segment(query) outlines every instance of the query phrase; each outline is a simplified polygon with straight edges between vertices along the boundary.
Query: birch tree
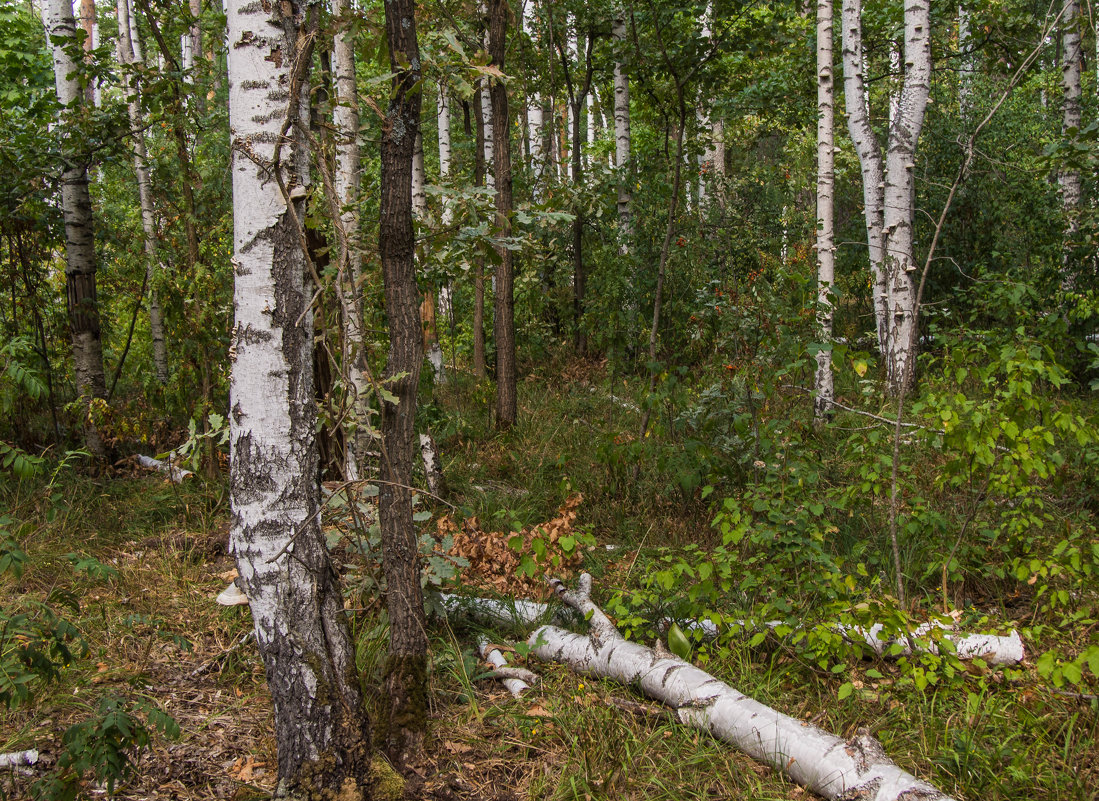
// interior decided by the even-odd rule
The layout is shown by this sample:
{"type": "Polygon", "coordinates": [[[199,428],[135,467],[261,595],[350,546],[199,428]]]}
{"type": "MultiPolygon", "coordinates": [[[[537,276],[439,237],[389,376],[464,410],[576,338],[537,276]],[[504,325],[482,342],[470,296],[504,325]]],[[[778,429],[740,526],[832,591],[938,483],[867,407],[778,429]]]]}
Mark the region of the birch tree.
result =
{"type": "MultiPolygon", "coordinates": [[[[163,320],[157,289],[157,273],[159,268],[156,225],[144,129],[136,84],[128,72],[124,78],[128,114],[133,138],[135,175],[137,182],[144,239],[144,248],[146,263],[146,282],[148,286],[150,331],[152,340],[152,353],[156,378],[162,384],[167,381],[168,375],[166,344],[163,320]]],[[[117,43],[117,59],[123,67],[134,65],[137,61],[134,45],[135,33],[128,0],[118,0],[117,7],[118,32],[117,43]]]]}
{"type": "MultiPolygon", "coordinates": [[[[536,201],[541,198],[545,164],[543,149],[544,127],[544,117],[541,93],[535,89],[528,92],[527,112],[530,162],[530,167],[532,174],[532,193],[536,201]]],[[[535,0],[526,0],[523,5],[523,16],[522,20],[523,30],[533,41],[536,37],[535,0]]]]}
{"type": "Polygon", "coordinates": [[[898,392],[902,384],[911,379],[911,363],[915,356],[915,290],[913,275],[916,269],[913,235],[915,155],[930,91],[931,58],[930,47],[930,13],[928,0],[910,0],[904,7],[904,80],[889,133],[884,156],[870,122],[864,77],[861,26],[861,0],[843,0],[843,56],[848,127],[862,168],[864,204],[878,341],[885,365],[886,379],[891,392],[898,392]]]}
{"type": "Polygon", "coordinates": [[[373,439],[369,413],[371,390],[366,369],[361,306],[362,265],[359,206],[361,178],[361,160],[359,140],[360,123],[354,55],[353,20],[350,0],[334,0],[333,11],[337,25],[333,38],[333,60],[335,99],[333,118],[335,146],[335,166],[334,183],[336,206],[333,210],[336,231],[342,334],[341,358],[353,395],[351,402],[352,429],[345,455],[345,472],[349,480],[361,480],[373,439]]]}
{"type": "Polygon", "coordinates": [[[817,135],[817,320],[822,344],[816,355],[816,366],[814,411],[817,419],[821,421],[830,410],[834,397],[831,338],[832,334],[832,298],[835,256],[833,218],[834,206],[834,96],[832,48],[833,40],[833,15],[832,0],[817,0],[816,54],[817,58],[817,100],[818,112],[817,135]]]}
{"type": "MultiPolygon", "coordinates": [[[[1075,139],[1082,123],[1081,100],[1081,85],[1082,59],[1080,27],[1079,0],[1062,0],[1062,136],[1075,139]]],[[[1074,269],[1070,262],[1070,251],[1073,239],[1078,229],[1077,212],[1081,203],[1082,187],[1080,172],[1075,167],[1059,171],[1058,180],[1066,222],[1064,244],[1064,257],[1065,273],[1062,279],[1063,286],[1071,289],[1075,284],[1074,269]]]]}
{"type": "MultiPolygon", "coordinates": [[[[61,177],[61,200],[66,242],[66,289],[76,386],[82,400],[84,440],[88,451],[99,460],[106,456],[106,448],[99,434],[93,412],[93,400],[106,397],[96,279],[97,268],[93,224],[93,215],[88,183],[88,157],[77,143],[78,134],[67,125],[61,125],[64,136],[62,155],[64,161],[61,177]]],[[[77,111],[83,99],[77,65],[73,57],[76,47],[76,28],[70,0],[48,0],[44,8],[45,24],[52,51],[57,99],[63,108],[62,115],[77,111]]]]}
{"type": "Polygon", "coordinates": [[[232,0],[228,7],[230,99],[234,226],[234,323],[230,346],[231,550],[237,562],[240,583],[250,602],[257,646],[264,662],[274,707],[280,784],[291,794],[361,799],[368,773],[371,743],[340,586],[319,525],[319,485],[312,361],[313,327],[302,240],[308,161],[300,132],[308,109],[308,74],[318,6],[287,2],[271,5],[232,0]]]}
{"type": "Polygon", "coordinates": [[[632,179],[630,166],[631,150],[629,83],[623,59],[626,43],[626,24],[623,6],[619,3],[615,8],[615,17],[612,24],[612,35],[616,45],[616,56],[614,67],[615,163],[619,173],[617,204],[622,254],[628,255],[632,232],[631,209],[630,211],[632,179]]]}
{"type": "Polygon", "coordinates": [[[381,132],[381,197],[379,247],[385,290],[385,306],[389,329],[389,350],[383,379],[388,392],[381,405],[383,451],[379,501],[379,513],[390,625],[390,638],[385,683],[388,700],[386,741],[390,759],[400,768],[420,753],[427,721],[427,638],[420,578],[419,552],[412,509],[412,467],[415,449],[416,396],[423,356],[419,309],[420,299],[416,281],[411,179],[414,149],[419,130],[422,99],[420,57],[417,39],[414,0],[392,0],[384,7],[392,77],[390,100],[381,132]]]}
{"type": "MultiPolygon", "coordinates": [[[[496,234],[503,242],[497,247],[498,259],[495,271],[494,316],[494,331],[496,350],[496,426],[498,430],[506,430],[515,424],[517,413],[517,380],[513,285],[513,263],[512,252],[506,241],[511,236],[512,196],[512,182],[510,152],[510,119],[507,88],[502,80],[494,79],[490,85],[493,118],[496,225],[496,234]]],[[[488,41],[491,63],[501,74],[504,70],[509,9],[508,0],[489,0],[488,41]]]]}

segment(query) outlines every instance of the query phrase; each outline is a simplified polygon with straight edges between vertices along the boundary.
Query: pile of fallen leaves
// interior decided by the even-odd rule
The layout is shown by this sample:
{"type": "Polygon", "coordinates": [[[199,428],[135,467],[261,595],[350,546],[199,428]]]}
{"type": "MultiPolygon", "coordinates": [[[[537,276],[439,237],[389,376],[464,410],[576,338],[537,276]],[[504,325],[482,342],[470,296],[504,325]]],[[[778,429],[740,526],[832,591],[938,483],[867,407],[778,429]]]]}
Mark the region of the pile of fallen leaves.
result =
{"type": "Polygon", "coordinates": [[[468,560],[469,566],[462,571],[464,584],[490,589],[500,594],[514,597],[541,598],[551,594],[543,573],[548,571],[557,577],[568,578],[581,563],[582,555],[574,529],[578,508],[584,498],[576,492],[559,508],[554,519],[528,527],[519,532],[490,532],[482,529],[476,516],[458,523],[449,514],[437,520],[437,536],[440,541],[453,537],[448,555],[468,560]],[[529,571],[532,560],[538,569],[529,571]],[[522,570],[525,556],[528,570],[522,570]]]}

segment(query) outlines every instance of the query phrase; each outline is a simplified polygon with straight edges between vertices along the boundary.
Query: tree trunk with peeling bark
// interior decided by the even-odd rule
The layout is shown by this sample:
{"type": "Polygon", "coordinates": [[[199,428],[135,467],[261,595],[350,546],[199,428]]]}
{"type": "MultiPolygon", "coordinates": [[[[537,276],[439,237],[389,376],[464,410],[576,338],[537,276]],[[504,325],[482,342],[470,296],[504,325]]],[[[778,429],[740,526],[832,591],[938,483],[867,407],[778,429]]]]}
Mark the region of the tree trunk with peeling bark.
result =
{"type": "Polygon", "coordinates": [[[569,606],[585,616],[591,629],[587,637],[552,626],[541,626],[527,641],[538,659],[562,662],[578,672],[612,679],[638,688],[647,696],[675,709],[680,721],[705,731],[789,776],[792,780],[823,797],[839,801],[856,798],[877,801],[949,801],[949,796],[897,766],[888,758],[879,742],[865,730],[849,741],[765,706],[682,659],[625,640],[604,613],[590,600],[591,576],[583,574],[577,591],[568,591],[556,581],[558,595],[569,606]]]}
{"type": "MultiPolygon", "coordinates": [[[[97,459],[106,458],[106,448],[99,434],[92,406],[93,399],[104,399],[107,394],[103,363],[96,279],[97,267],[94,236],[94,222],[88,183],[88,157],[71,133],[63,141],[64,168],[61,175],[61,198],[66,240],[66,286],[76,388],[82,399],[85,447],[97,459]]],[[[82,101],[77,64],[73,58],[72,44],[76,39],[76,27],[70,0],[50,0],[43,9],[53,57],[56,92],[60,105],[75,110],[82,101]]]]}
{"type": "Polygon", "coordinates": [[[835,256],[834,237],[834,97],[832,49],[833,39],[833,11],[832,0],[817,0],[817,94],[818,116],[817,139],[817,321],[821,343],[816,358],[814,413],[817,420],[822,422],[831,409],[834,395],[831,340],[833,314],[832,301],[835,256]]]}
{"type": "MultiPolygon", "coordinates": [[[[136,84],[128,72],[124,78],[124,87],[127,97],[127,107],[134,144],[134,165],[138,189],[144,238],[144,248],[146,259],[146,280],[149,296],[149,314],[154,370],[159,383],[166,384],[168,373],[165,333],[162,312],[159,302],[156,281],[159,265],[157,253],[157,235],[144,130],[136,84]]],[[[117,42],[117,56],[120,65],[126,66],[136,64],[137,60],[132,37],[133,32],[127,0],[117,0],[117,15],[119,31],[117,42]]]]}
{"type": "Polygon", "coordinates": [[[308,121],[299,117],[308,106],[308,69],[317,8],[286,2],[270,7],[236,0],[228,8],[230,97],[234,222],[234,324],[230,346],[231,551],[236,558],[240,584],[250,601],[256,640],[265,668],[274,707],[280,784],[289,792],[361,800],[368,778],[371,741],[339,579],[331,563],[320,526],[318,458],[315,435],[316,413],[312,374],[313,330],[310,288],[305,279],[304,220],[308,157],[301,132],[308,121]]]}
{"type": "Polygon", "coordinates": [[[383,380],[397,402],[382,402],[382,480],[379,496],[379,514],[390,626],[390,639],[385,682],[388,699],[386,741],[390,759],[399,769],[416,760],[421,752],[427,723],[427,640],[420,577],[420,561],[412,505],[412,466],[414,461],[416,397],[423,357],[419,310],[420,298],[416,282],[412,192],[412,165],[422,103],[420,62],[414,0],[391,0],[384,9],[392,75],[391,96],[381,138],[381,206],[379,240],[389,331],[389,352],[383,380]]]}

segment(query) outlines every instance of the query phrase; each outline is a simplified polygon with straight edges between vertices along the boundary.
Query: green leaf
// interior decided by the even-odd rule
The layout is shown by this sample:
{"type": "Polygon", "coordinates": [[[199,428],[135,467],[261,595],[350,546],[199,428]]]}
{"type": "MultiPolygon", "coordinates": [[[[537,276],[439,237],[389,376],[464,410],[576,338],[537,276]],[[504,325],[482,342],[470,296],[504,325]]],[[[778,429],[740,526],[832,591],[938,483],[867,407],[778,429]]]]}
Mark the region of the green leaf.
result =
{"type": "Polygon", "coordinates": [[[691,646],[688,640],[680,628],[677,623],[672,623],[667,636],[668,646],[672,653],[684,660],[687,660],[691,652],[691,646]]]}
{"type": "Polygon", "coordinates": [[[851,682],[846,682],[839,688],[837,696],[840,701],[844,700],[852,694],[854,687],[851,682]]]}

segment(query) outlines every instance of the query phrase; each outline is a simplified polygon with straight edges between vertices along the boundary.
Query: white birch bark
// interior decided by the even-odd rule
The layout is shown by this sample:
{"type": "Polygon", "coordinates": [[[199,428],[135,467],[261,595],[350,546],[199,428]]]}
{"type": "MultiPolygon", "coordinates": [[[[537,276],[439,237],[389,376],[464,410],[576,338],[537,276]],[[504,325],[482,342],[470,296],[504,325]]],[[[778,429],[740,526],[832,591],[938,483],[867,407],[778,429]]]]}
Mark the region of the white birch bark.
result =
{"type": "MultiPolygon", "coordinates": [[[[1079,0],[1063,0],[1062,19],[1062,137],[1075,139],[1082,123],[1081,102],[1081,84],[1082,58],[1080,28],[1079,0]]],[[[1059,172],[1058,181],[1062,198],[1062,206],[1065,217],[1064,260],[1065,271],[1061,281],[1065,290],[1074,288],[1075,280],[1070,263],[1070,252],[1073,240],[1078,229],[1077,213],[1081,202],[1082,184],[1079,170],[1066,169],[1059,172]]]]}
{"type": "Polygon", "coordinates": [[[930,0],[906,0],[904,42],[905,75],[895,119],[891,127],[885,161],[884,209],[883,218],[885,288],[887,299],[887,346],[885,351],[886,375],[890,389],[894,392],[912,378],[910,364],[915,357],[916,298],[914,244],[915,155],[930,93],[931,63],[930,0]]]}
{"type": "Polygon", "coordinates": [[[194,55],[192,47],[192,41],[190,33],[185,33],[180,36],[181,66],[183,73],[182,79],[185,83],[189,84],[193,83],[194,55]]]}
{"type": "Polygon", "coordinates": [[[862,168],[864,204],[878,341],[891,391],[898,391],[903,381],[911,378],[907,367],[915,354],[915,303],[913,239],[914,189],[914,158],[930,90],[930,16],[928,0],[913,0],[905,5],[904,59],[905,75],[894,121],[890,128],[884,164],[879,143],[870,123],[863,75],[864,65],[861,32],[861,0],[843,0],[843,52],[848,126],[862,168]]]}
{"type": "MultiPolygon", "coordinates": [[[[630,119],[629,81],[622,59],[616,58],[614,68],[615,163],[618,171],[618,188],[617,207],[619,222],[620,248],[623,255],[629,255],[633,234],[631,210],[632,188],[631,140],[630,119]]],[[[612,34],[618,54],[626,48],[626,24],[622,4],[617,4],[615,17],[612,24],[612,34]]]]}
{"type": "MultiPolygon", "coordinates": [[[[492,646],[486,638],[482,637],[478,639],[478,648],[482,658],[496,669],[506,669],[508,665],[506,659],[498,648],[492,646]]],[[[507,677],[500,680],[513,697],[518,698],[531,687],[525,680],[515,677],[507,677]]]]}
{"type": "Polygon", "coordinates": [[[899,111],[900,93],[896,88],[903,75],[901,50],[896,40],[890,40],[890,70],[891,74],[888,112],[887,125],[891,129],[897,117],[899,111]]]}
{"type": "MultiPolygon", "coordinates": [[[[97,267],[93,226],[94,222],[88,183],[87,157],[79,153],[78,146],[68,140],[64,144],[65,166],[61,175],[62,187],[61,199],[66,241],[66,289],[77,391],[82,396],[85,410],[83,425],[86,446],[95,457],[101,458],[107,454],[91,412],[91,399],[106,397],[96,282],[97,267]]],[[[71,0],[48,0],[43,8],[46,28],[52,53],[57,98],[62,107],[75,109],[83,100],[72,44],[77,38],[71,0]]]]}
{"type": "Polygon", "coordinates": [[[823,420],[830,410],[834,399],[834,384],[832,366],[832,345],[833,311],[832,298],[835,256],[833,216],[834,212],[834,122],[833,45],[833,11],[832,0],[817,0],[817,95],[818,115],[817,138],[817,318],[821,348],[816,355],[814,411],[817,420],[823,420]]]}
{"type": "MultiPolygon", "coordinates": [[[[567,50],[574,82],[577,72],[580,68],[579,63],[579,49],[577,27],[574,15],[569,13],[566,19],[566,32],[567,50]]],[[[577,112],[571,101],[567,103],[567,132],[564,139],[568,144],[568,151],[567,158],[563,155],[567,162],[567,176],[570,182],[574,180],[574,167],[572,157],[572,150],[580,147],[579,141],[572,141],[574,130],[574,116],[577,112]]]]}
{"type": "Polygon", "coordinates": [[[960,115],[964,118],[968,116],[971,106],[971,98],[975,73],[975,61],[970,34],[970,12],[963,1],[958,7],[958,45],[961,56],[959,70],[959,77],[958,90],[960,115]]]}
{"type": "MultiPolygon", "coordinates": [[[[145,135],[137,89],[129,73],[125,73],[124,82],[128,113],[134,144],[134,165],[138,189],[144,238],[144,247],[149,298],[149,313],[154,369],[157,380],[162,384],[167,383],[168,373],[166,343],[162,312],[159,302],[157,288],[157,274],[160,268],[157,251],[157,234],[145,135]]],[[[138,63],[132,44],[132,34],[133,22],[127,0],[118,0],[116,9],[119,28],[117,43],[117,56],[119,64],[124,67],[138,63]]]]}
{"type": "Polygon", "coordinates": [[[590,598],[591,578],[586,574],[581,577],[579,591],[567,592],[559,583],[557,591],[565,602],[589,618],[590,634],[584,637],[550,625],[535,630],[528,641],[538,659],[562,662],[578,672],[611,679],[639,688],[645,695],[675,709],[680,721],[708,732],[778,770],[816,794],[838,801],[857,798],[878,801],[947,801],[949,796],[897,766],[887,757],[878,741],[865,731],[848,741],[759,703],[698,668],[674,656],[659,654],[649,648],[625,640],[590,598]]]}
{"type": "MultiPolygon", "coordinates": [[[[133,0],[126,0],[127,8],[128,30],[132,50],[136,63],[143,63],[143,55],[137,25],[137,21],[134,10],[133,0]]],[[[119,35],[122,35],[121,29],[119,35]]]]}
{"type": "Polygon", "coordinates": [[[590,151],[597,139],[596,110],[596,100],[594,86],[586,95],[586,142],[589,152],[587,156],[588,162],[590,164],[590,151]]]}
{"type": "Polygon", "coordinates": [[[884,355],[887,341],[884,273],[882,268],[883,254],[884,169],[879,141],[870,123],[868,95],[864,79],[865,67],[861,31],[861,0],[842,0],[842,38],[845,99],[849,134],[854,144],[861,168],[863,190],[864,216],[866,226],[878,349],[884,355]]]}
{"type": "Polygon", "coordinates": [[[485,166],[485,185],[493,194],[495,193],[493,128],[491,100],[487,78],[481,78],[479,91],[480,107],[484,129],[484,137],[483,150],[485,166]]]}
{"type": "Polygon", "coordinates": [[[333,120],[335,147],[334,187],[336,196],[335,215],[342,327],[341,360],[352,392],[350,433],[345,455],[345,473],[348,480],[356,481],[365,478],[368,454],[373,448],[375,440],[373,421],[370,414],[372,391],[365,366],[366,355],[362,333],[360,219],[359,210],[361,175],[359,132],[360,122],[354,58],[354,41],[351,35],[352,9],[350,0],[334,0],[332,8],[337,27],[333,35],[333,62],[335,97],[333,120]]]}
{"type": "MultiPolygon", "coordinates": [[[[707,198],[707,192],[708,176],[712,169],[714,157],[710,136],[712,132],[712,126],[707,105],[707,98],[700,98],[696,114],[700,140],[702,144],[698,157],[698,209],[702,211],[707,198]]],[[[702,39],[708,42],[712,38],[711,22],[713,14],[712,2],[708,2],[701,21],[702,26],[701,33],[702,39]]]]}
{"type": "Polygon", "coordinates": [[[189,29],[190,43],[189,44],[192,56],[191,67],[193,70],[197,59],[201,59],[203,55],[202,44],[202,32],[200,23],[200,19],[202,12],[202,0],[189,0],[189,9],[193,20],[189,29]]]}
{"type": "Polygon", "coordinates": [[[314,766],[314,781],[340,786],[341,776],[366,776],[369,742],[338,578],[330,562],[319,524],[318,458],[315,437],[316,408],[312,375],[313,325],[301,238],[308,161],[300,135],[286,133],[293,118],[308,110],[308,87],[295,63],[311,55],[311,36],[296,36],[304,23],[302,9],[289,1],[273,5],[231,0],[228,7],[230,119],[234,221],[234,324],[230,345],[231,547],[240,576],[239,583],[249,599],[257,644],[264,661],[274,705],[280,779],[294,785],[321,759],[329,760],[323,780],[314,766]]]}
{"type": "MultiPolygon", "coordinates": [[[[440,179],[441,183],[446,184],[449,180],[452,150],[451,141],[451,125],[449,92],[445,83],[440,80],[437,97],[437,121],[440,179]]],[[[438,301],[439,313],[445,318],[449,318],[452,312],[450,283],[448,283],[439,288],[438,301]]],[[[441,222],[445,228],[449,228],[453,221],[453,208],[448,198],[444,195],[442,199],[441,222]]]]}

